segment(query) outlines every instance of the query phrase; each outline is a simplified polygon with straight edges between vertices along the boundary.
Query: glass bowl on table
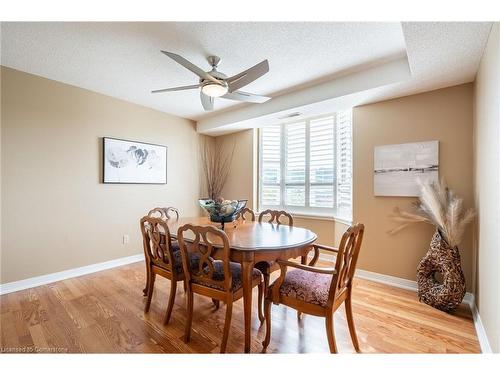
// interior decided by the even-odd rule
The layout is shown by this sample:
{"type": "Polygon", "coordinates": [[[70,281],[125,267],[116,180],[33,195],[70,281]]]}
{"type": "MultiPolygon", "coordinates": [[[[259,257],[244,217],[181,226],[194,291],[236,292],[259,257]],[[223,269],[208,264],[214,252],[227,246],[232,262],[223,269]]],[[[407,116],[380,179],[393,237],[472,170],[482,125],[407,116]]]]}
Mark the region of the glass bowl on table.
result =
{"type": "Polygon", "coordinates": [[[215,200],[207,198],[205,199],[199,199],[199,205],[203,208],[209,213],[211,222],[220,223],[223,231],[225,223],[230,223],[235,221],[238,215],[246,206],[248,200],[215,200]]]}

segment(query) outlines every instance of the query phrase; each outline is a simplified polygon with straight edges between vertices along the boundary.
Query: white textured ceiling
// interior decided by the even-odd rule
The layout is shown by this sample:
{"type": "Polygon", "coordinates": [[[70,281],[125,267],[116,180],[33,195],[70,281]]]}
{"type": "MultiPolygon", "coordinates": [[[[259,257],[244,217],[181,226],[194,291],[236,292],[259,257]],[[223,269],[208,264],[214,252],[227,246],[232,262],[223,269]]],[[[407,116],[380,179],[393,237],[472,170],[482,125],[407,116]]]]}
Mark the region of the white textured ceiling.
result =
{"type": "Polygon", "coordinates": [[[176,22],[146,23],[94,23],[2,23],[1,42],[1,63],[5,66],[84,88],[180,116],[197,120],[199,130],[212,134],[220,134],[252,126],[260,126],[275,122],[283,113],[298,109],[306,115],[330,112],[342,107],[359,105],[473,81],[492,25],[488,22],[362,23],[304,23],[274,22],[270,23],[176,22]],[[263,104],[243,104],[221,99],[216,102],[216,111],[207,114],[202,109],[197,91],[179,92],[151,95],[149,90],[160,88],[197,83],[197,77],[160,53],[160,48],[180,54],[201,67],[209,68],[205,61],[206,55],[215,54],[222,58],[220,70],[230,76],[268,58],[271,72],[246,87],[245,91],[278,97],[263,104]],[[333,86],[342,84],[342,77],[354,76],[374,66],[389,65],[402,57],[407,58],[411,73],[411,78],[369,89],[360,87],[357,92],[346,95],[332,95],[330,99],[314,103],[306,98],[298,105],[301,93],[311,96],[309,88],[329,82],[333,86]],[[289,96],[295,103],[270,115],[265,110],[277,103],[286,104],[289,96]]]}
{"type": "MultiPolygon", "coordinates": [[[[245,128],[263,126],[279,122],[279,118],[290,112],[301,112],[303,117],[333,112],[337,110],[432,90],[473,81],[475,77],[488,37],[492,24],[488,22],[475,23],[469,22],[411,22],[401,24],[406,43],[408,61],[411,72],[409,79],[404,77],[398,82],[394,82],[367,89],[362,88],[347,95],[330,95],[330,99],[310,104],[304,96],[302,105],[269,111],[265,110],[278,102],[291,102],[288,98],[293,96],[296,103],[296,96],[302,94],[300,90],[280,97],[260,105],[260,114],[255,115],[256,109],[247,106],[217,113],[212,116],[200,120],[197,125],[199,131],[214,135],[222,134],[245,128]]],[[[354,78],[358,73],[353,74],[330,81],[332,86],[350,76],[354,78]]],[[[308,91],[304,90],[305,97],[311,95],[308,91]]]]}
{"type": "MultiPolygon", "coordinates": [[[[405,55],[405,44],[400,23],[306,23],[302,22],[242,23],[209,22],[111,23],[78,23],[68,22],[2,23],[1,38],[1,61],[2,65],[115,97],[187,118],[200,119],[207,115],[201,107],[198,90],[151,95],[151,89],[194,84],[199,81],[196,76],[160,53],[161,49],[177,53],[203,68],[210,70],[205,58],[214,53],[222,58],[219,69],[228,75],[233,75],[267,58],[270,65],[270,72],[243,89],[265,95],[281,94],[301,86],[323,81],[343,71],[405,55]]],[[[233,106],[239,106],[238,102],[220,99],[216,101],[216,111],[233,106]]]]}

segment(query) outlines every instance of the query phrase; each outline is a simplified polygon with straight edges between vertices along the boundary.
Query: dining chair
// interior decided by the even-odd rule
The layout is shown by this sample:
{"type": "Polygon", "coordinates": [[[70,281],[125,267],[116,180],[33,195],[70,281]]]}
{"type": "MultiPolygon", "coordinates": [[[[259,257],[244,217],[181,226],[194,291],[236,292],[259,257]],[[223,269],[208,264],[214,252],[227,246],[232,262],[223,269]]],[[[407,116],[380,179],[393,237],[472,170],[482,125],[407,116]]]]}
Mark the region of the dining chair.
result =
{"type": "Polygon", "coordinates": [[[249,208],[245,207],[244,209],[239,212],[236,218],[236,220],[240,220],[240,219],[244,221],[248,220],[251,221],[255,221],[256,217],[254,211],[249,208]],[[247,220],[246,216],[247,214],[249,218],[247,220]]]}
{"type": "Polygon", "coordinates": [[[271,336],[271,303],[282,304],[294,308],[299,312],[324,317],[326,321],[326,329],[329,346],[331,353],[337,353],[334,331],[334,322],[333,315],[341,304],[345,302],[345,308],[349,331],[355,350],[359,353],[359,345],[354,324],[352,308],[352,282],[361,245],[364,231],[364,224],[357,224],[350,227],[343,235],[338,249],[322,245],[314,245],[315,256],[308,266],[288,261],[278,261],[281,271],[280,277],[269,287],[265,300],[266,335],[263,344],[263,352],[268,347],[271,336]],[[336,254],[335,264],[334,268],[323,268],[315,266],[320,250],[332,252],[336,254]],[[287,272],[287,268],[294,268],[294,270],[287,272]]]}
{"type": "Polygon", "coordinates": [[[283,224],[280,219],[282,217],[286,217],[288,221],[288,226],[293,226],[293,218],[291,214],[285,211],[281,211],[268,209],[263,211],[259,214],[258,220],[259,222],[263,222],[265,220],[269,223],[283,224]],[[269,215],[269,220],[265,217],[269,215]]]}
{"type": "Polygon", "coordinates": [[[174,207],[170,206],[171,207],[166,207],[162,209],[165,211],[166,219],[171,219],[171,214],[175,214],[178,221],[180,214],[180,213],[178,209],[174,207]]]}
{"type": "Polygon", "coordinates": [[[165,220],[171,219],[171,214],[175,214],[177,219],[179,219],[180,214],[178,209],[170,206],[171,207],[156,207],[151,210],[148,212],[148,216],[153,216],[160,215],[157,217],[159,217],[165,220]]]}
{"type": "MultiPolygon", "coordinates": [[[[288,224],[289,226],[293,226],[293,218],[291,214],[285,211],[280,211],[268,209],[260,213],[258,217],[258,222],[261,223],[264,221],[270,223],[275,223],[279,225],[283,224],[280,219],[283,217],[287,218],[288,224]],[[268,219],[267,216],[271,216],[268,219]]],[[[279,265],[275,262],[271,262],[263,261],[255,264],[255,267],[260,270],[263,274],[264,278],[264,294],[265,296],[269,287],[271,273],[280,269],[279,265]]]]}
{"type": "MultiPolygon", "coordinates": [[[[148,212],[147,216],[160,218],[164,220],[167,220],[171,218],[170,213],[171,212],[175,213],[178,220],[179,216],[179,210],[174,207],[155,207],[148,212]]],[[[145,288],[143,290],[143,296],[147,296],[148,289],[149,271],[150,269],[146,261],[146,273],[147,275],[145,288]]],[[[179,246],[176,240],[171,240],[170,245],[174,252],[175,251],[179,250],[179,246]]]]}
{"type": "MultiPolygon", "coordinates": [[[[186,342],[190,341],[191,328],[193,316],[193,292],[226,303],[226,313],[220,352],[224,353],[226,349],[232,314],[233,302],[243,297],[242,269],[240,263],[230,262],[230,249],[228,237],[225,232],[212,226],[196,226],[189,223],[179,228],[177,236],[181,249],[184,272],[186,276],[187,292],[187,317],[184,338],[186,342]],[[194,237],[185,237],[185,233],[191,231],[194,237]],[[194,263],[192,259],[198,259],[194,263]],[[216,256],[219,260],[214,259],[216,256]]],[[[259,293],[259,318],[264,319],[261,310],[263,295],[263,284],[261,272],[254,268],[252,274],[252,288],[257,286],[259,293]]]]}
{"type": "Polygon", "coordinates": [[[148,312],[150,308],[156,275],[159,275],[170,280],[170,292],[166,315],[165,314],[164,325],[169,322],[175,299],[177,282],[185,279],[182,263],[182,257],[179,247],[175,248],[172,244],[171,236],[168,228],[167,221],[159,217],[148,216],[141,218],[140,223],[141,231],[143,238],[143,243],[147,273],[147,286],[145,291],[147,296],[144,312],[148,312]]]}

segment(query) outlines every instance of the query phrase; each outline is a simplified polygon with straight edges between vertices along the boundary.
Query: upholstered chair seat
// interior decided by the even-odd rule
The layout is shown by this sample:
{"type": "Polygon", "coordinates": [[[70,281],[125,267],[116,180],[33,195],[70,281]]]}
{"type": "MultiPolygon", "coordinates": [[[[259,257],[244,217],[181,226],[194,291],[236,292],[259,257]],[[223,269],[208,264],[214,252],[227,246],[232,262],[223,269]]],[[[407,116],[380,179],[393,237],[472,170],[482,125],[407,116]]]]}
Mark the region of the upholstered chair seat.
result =
{"type": "MultiPolygon", "coordinates": [[[[182,253],[178,247],[176,251],[175,249],[173,252],[174,263],[173,266],[174,270],[180,274],[184,272],[183,268],[182,257],[182,253]]],[[[190,265],[192,269],[198,267],[199,256],[196,254],[189,254],[190,265]]]]}
{"type": "MultiPolygon", "coordinates": [[[[322,306],[326,306],[327,302],[328,302],[329,292],[332,280],[332,275],[315,273],[299,269],[295,269],[286,273],[285,277],[280,288],[280,294],[284,296],[293,298],[305,302],[322,306]]],[[[274,284],[269,288],[273,289],[274,284]]]]}
{"type": "MultiPolygon", "coordinates": [[[[241,265],[238,263],[230,262],[230,269],[232,276],[231,289],[233,292],[243,287],[242,276],[241,265]]],[[[223,266],[223,262],[218,260],[213,261],[214,272],[211,278],[215,281],[221,281],[225,280],[223,266]]],[[[193,282],[198,284],[207,286],[221,290],[224,290],[224,288],[218,284],[212,283],[208,280],[193,280],[193,282]]],[[[253,279],[261,281],[262,277],[262,273],[258,269],[254,268],[252,274],[253,279]]],[[[208,267],[206,267],[204,271],[208,272],[208,267]]]]}

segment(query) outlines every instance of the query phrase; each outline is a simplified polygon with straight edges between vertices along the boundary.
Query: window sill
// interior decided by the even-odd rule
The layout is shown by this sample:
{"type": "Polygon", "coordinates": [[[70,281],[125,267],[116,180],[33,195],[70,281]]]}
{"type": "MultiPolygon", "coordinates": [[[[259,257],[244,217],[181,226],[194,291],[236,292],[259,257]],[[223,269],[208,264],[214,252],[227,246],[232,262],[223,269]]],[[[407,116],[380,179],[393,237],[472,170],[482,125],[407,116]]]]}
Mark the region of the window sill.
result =
{"type": "Polygon", "coordinates": [[[292,211],[291,213],[294,218],[303,219],[308,219],[325,221],[329,221],[338,222],[347,225],[352,225],[352,221],[347,221],[349,220],[334,217],[330,215],[320,214],[304,214],[300,213],[294,214],[292,211]]]}
{"type": "Polygon", "coordinates": [[[325,221],[331,221],[340,223],[348,226],[352,225],[352,220],[347,219],[338,217],[335,217],[332,213],[322,212],[306,212],[296,211],[292,209],[288,208],[270,207],[264,207],[257,211],[255,216],[258,216],[260,212],[267,209],[278,210],[284,210],[290,213],[294,218],[301,219],[305,219],[325,221]]]}

